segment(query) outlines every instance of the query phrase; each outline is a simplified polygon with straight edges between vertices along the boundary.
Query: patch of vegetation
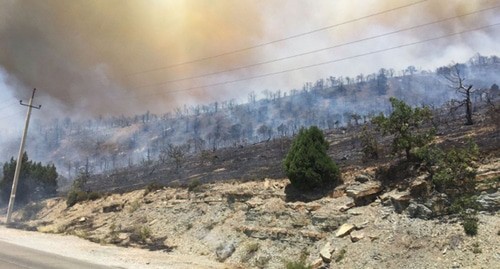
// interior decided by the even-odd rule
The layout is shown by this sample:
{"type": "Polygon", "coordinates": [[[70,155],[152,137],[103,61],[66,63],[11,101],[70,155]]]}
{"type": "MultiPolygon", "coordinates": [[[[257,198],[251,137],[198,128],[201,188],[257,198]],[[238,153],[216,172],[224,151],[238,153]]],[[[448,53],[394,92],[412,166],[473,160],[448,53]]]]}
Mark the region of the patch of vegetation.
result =
{"type": "Polygon", "coordinates": [[[337,263],[341,261],[345,258],[345,253],[346,255],[347,251],[345,247],[344,248],[343,247],[335,257],[335,262],[337,263]]]}
{"type": "Polygon", "coordinates": [[[132,232],[129,239],[145,243],[147,239],[151,238],[152,235],[151,230],[149,227],[145,226],[136,226],[132,232]]]}
{"type": "Polygon", "coordinates": [[[66,203],[68,208],[73,206],[77,203],[90,200],[96,200],[102,197],[102,194],[98,192],[86,192],[82,190],[72,188],[68,193],[66,203]]]}
{"type": "Polygon", "coordinates": [[[432,181],[435,187],[439,192],[443,192],[449,195],[459,197],[463,196],[463,194],[470,194],[474,192],[475,184],[476,168],[475,161],[477,161],[479,154],[478,145],[469,140],[467,147],[463,148],[453,148],[446,151],[434,146],[429,146],[421,149],[416,155],[421,159],[431,172],[432,176],[432,181]]]}
{"type": "Polygon", "coordinates": [[[392,150],[393,154],[398,154],[404,150],[407,160],[411,160],[411,154],[413,149],[424,146],[430,142],[433,138],[435,133],[434,129],[426,129],[422,128],[425,124],[430,123],[432,116],[431,110],[427,107],[419,108],[420,107],[413,108],[402,101],[391,96],[390,100],[393,112],[387,117],[382,114],[372,119],[378,130],[382,131],[383,135],[393,135],[392,150]]]}
{"type": "Polygon", "coordinates": [[[199,191],[201,190],[201,186],[202,184],[200,180],[201,179],[195,178],[193,179],[191,179],[188,184],[188,191],[195,191],[193,192],[199,191]]]}
{"type": "Polygon", "coordinates": [[[129,213],[133,213],[138,210],[140,206],[141,208],[141,202],[138,201],[140,200],[136,200],[131,203],[130,202],[130,207],[128,211],[129,213]]]}
{"type": "Polygon", "coordinates": [[[478,223],[476,215],[481,206],[477,201],[477,196],[475,195],[476,181],[476,161],[478,160],[479,152],[478,146],[470,140],[465,148],[454,148],[445,151],[435,146],[430,146],[424,147],[417,152],[417,156],[422,160],[423,164],[431,174],[433,185],[436,191],[446,194],[451,204],[448,210],[449,213],[458,214],[462,220],[462,225],[466,234],[473,236],[477,234],[478,227],[478,223]]]}
{"type": "Polygon", "coordinates": [[[287,177],[290,179],[292,186],[299,190],[306,191],[310,191],[314,189],[334,185],[340,178],[340,172],[337,166],[327,154],[329,145],[320,129],[316,125],[306,129],[302,128],[293,142],[289,151],[284,161],[284,166],[287,177]]]}
{"type": "Polygon", "coordinates": [[[109,236],[112,241],[115,241],[118,237],[119,229],[115,223],[114,222],[110,225],[109,230],[109,236]]]}
{"type": "Polygon", "coordinates": [[[44,205],[43,203],[28,203],[22,210],[22,217],[21,217],[23,221],[31,220],[34,218],[35,218],[39,211],[40,211],[43,209],[44,205]]]}
{"type": "Polygon", "coordinates": [[[287,269],[312,269],[312,266],[306,263],[305,261],[301,260],[299,261],[292,261],[286,262],[285,267],[287,269]]]}
{"type": "MultiPolygon", "coordinates": [[[[19,178],[16,195],[16,204],[21,205],[25,205],[31,201],[35,201],[56,195],[57,191],[57,182],[58,174],[53,163],[45,166],[40,163],[34,162],[28,159],[27,153],[25,152],[22,157],[21,163],[22,167],[19,178]]],[[[2,176],[0,179],[0,203],[4,203],[7,204],[10,197],[15,170],[17,165],[17,160],[11,158],[9,162],[4,163],[2,170],[2,176]]]]}
{"type": "Polygon", "coordinates": [[[162,189],[164,186],[158,183],[154,182],[148,184],[145,189],[143,195],[145,196],[151,192],[153,192],[157,190],[162,189]]]}
{"type": "Polygon", "coordinates": [[[74,181],[70,190],[67,195],[66,203],[68,208],[72,207],[77,203],[89,200],[96,200],[102,197],[103,195],[102,193],[96,192],[84,191],[86,183],[90,177],[89,171],[81,171],[78,177],[74,181]]]}
{"type": "Polygon", "coordinates": [[[258,242],[251,242],[247,244],[246,243],[245,250],[246,253],[242,256],[241,261],[244,262],[248,262],[255,254],[259,249],[260,246],[258,242]]]}
{"type": "Polygon", "coordinates": [[[369,130],[367,126],[365,125],[359,137],[361,143],[363,155],[363,161],[366,161],[370,159],[378,159],[379,155],[379,145],[373,133],[369,130]]]}
{"type": "Polygon", "coordinates": [[[482,253],[482,251],[478,242],[474,242],[473,244],[472,242],[472,251],[474,254],[478,254],[482,253]]]}
{"type": "Polygon", "coordinates": [[[462,225],[466,234],[470,236],[474,236],[477,235],[478,231],[478,218],[475,216],[467,216],[463,218],[463,220],[462,225]]]}

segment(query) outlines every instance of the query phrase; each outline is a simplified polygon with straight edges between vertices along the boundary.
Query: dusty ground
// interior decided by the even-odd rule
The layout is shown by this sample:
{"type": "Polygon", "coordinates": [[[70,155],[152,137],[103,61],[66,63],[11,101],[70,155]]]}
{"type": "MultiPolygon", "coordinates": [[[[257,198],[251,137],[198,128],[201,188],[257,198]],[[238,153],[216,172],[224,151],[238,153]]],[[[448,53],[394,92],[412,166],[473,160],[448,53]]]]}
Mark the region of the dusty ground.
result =
{"type": "Polygon", "coordinates": [[[103,265],[121,268],[170,268],[174,269],[203,268],[219,269],[228,268],[219,263],[211,261],[202,257],[196,257],[172,254],[167,254],[160,252],[153,252],[141,249],[133,248],[122,248],[110,245],[101,245],[73,236],[64,236],[52,234],[24,231],[16,229],[10,229],[0,225],[0,240],[18,245],[37,249],[43,251],[103,265]]]}

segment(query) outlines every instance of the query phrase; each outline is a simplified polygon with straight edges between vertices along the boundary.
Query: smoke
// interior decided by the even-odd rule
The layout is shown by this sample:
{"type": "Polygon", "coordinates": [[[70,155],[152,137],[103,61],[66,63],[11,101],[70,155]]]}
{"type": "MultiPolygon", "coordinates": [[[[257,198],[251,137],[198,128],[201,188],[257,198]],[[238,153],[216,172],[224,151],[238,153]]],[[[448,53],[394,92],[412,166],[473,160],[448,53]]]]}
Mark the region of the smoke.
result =
{"type": "Polygon", "coordinates": [[[397,7],[412,2],[369,0],[312,1],[286,0],[264,1],[199,0],[145,1],[102,0],[46,1],[8,0],[0,2],[0,66],[4,69],[6,89],[18,99],[26,98],[33,87],[38,88],[42,103],[51,111],[64,115],[129,114],[149,110],[159,112],[170,110],[185,103],[204,102],[245,96],[250,91],[274,90],[300,87],[301,83],[323,77],[375,72],[382,67],[401,69],[409,65],[427,68],[467,59],[476,51],[486,54],[494,53],[500,37],[488,30],[457,38],[447,39],[419,46],[355,59],[351,61],[257,80],[189,91],[178,90],[269,72],[274,72],[285,69],[362,53],[370,50],[421,39],[431,34],[437,35],[485,24],[494,20],[495,10],[386,38],[337,49],[309,56],[209,78],[162,84],[166,81],[213,72],[354,40],[368,36],[493,6],[500,1],[433,0],[314,34],[198,63],[148,72],[142,72],[238,49],[364,16],[397,7]],[[179,91],[173,95],[168,91],[179,91]]]}

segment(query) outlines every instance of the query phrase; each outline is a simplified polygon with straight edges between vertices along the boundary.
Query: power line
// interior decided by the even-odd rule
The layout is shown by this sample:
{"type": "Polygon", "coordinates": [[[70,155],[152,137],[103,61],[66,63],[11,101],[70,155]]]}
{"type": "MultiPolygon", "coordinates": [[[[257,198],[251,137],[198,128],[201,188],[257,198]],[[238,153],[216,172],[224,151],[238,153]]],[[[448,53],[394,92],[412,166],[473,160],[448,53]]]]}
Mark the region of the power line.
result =
{"type": "Polygon", "coordinates": [[[500,7],[500,5],[495,6],[459,15],[437,20],[435,21],[413,26],[409,27],[382,34],[375,35],[368,37],[335,45],[319,49],[317,49],[297,54],[288,56],[255,63],[229,69],[213,72],[177,79],[170,80],[159,83],[145,85],[137,87],[137,89],[144,88],[159,86],[171,83],[184,81],[193,79],[197,79],[221,74],[240,70],[276,62],[294,58],[315,53],[358,43],[387,36],[392,35],[399,33],[440,23],[454,19],[475,14],[483,12],[500,7]]]}
{"type": "MultiPolygon", "coordinates": [[[[163,93],[173,93],[193,90],[206,88],[215,86],[219,86],[238,82],[251,80],[259,78],[267,77],[280,74],[301,70],[324,65],[343,61],[348,60],[379,53],[383,52],[416,45],[437,40],[447,38],[458,35],[462,34],[476,31],[497,26],[499,26],[500,22],[491,24],[471,29],[455,32],[440,36],[409,43],[391,47],[383,49],[375,50],[369,52],[346,57],[314,64],[297,67],[280,71],[251,76],[244,78],[226,81],[217,83],[209,84],[187,88],[177,90],[167,91],[163,93]]],[[[156,95],[158,93],[154,94],[142,95],[145,96],[156,95]]]]}
{"type": "Polygon", "coordinates": [[[129,76],[137,75],[156,71],[169,69],[189,64],[206,61],[212,59],[217,58],[250,50],[262,47],[276,43],[308,35],[351,23],[355,22],[387,13],[419,4],[428,1],[426,0],[420,0],[422,1],[415,2],[401,6],[378,12],[353,19],[339,23],[331,25],[292,35],[282,38],[258,44],[222,53],[182,62],[162,67],[159,67],[151,69],[130,74],[129,76]]]}

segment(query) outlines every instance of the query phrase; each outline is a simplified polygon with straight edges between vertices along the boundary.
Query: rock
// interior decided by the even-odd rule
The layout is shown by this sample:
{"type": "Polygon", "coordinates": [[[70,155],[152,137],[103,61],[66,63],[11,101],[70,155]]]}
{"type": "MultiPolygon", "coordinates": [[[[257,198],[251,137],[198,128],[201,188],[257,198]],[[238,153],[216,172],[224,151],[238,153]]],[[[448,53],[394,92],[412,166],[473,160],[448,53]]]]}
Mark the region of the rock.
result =
{"type": "Polygon", "coordinates": [[[392,205],[394,208],[395,212],[400,213],[409,205],[409,202],[411,198],[410,194],[407,190],[402,192],[395,190],[392,191],[384,194],[380,196],[383,205],[386,206],[392,205]]]}
{"type": "Polygon", "coordinates": [[[355,206],[355,203],[354,202],[350,202],[340,207],[339,210],[340,212],[344,212],[355,206]]]}
{"type": "Polygon", "coordinates": [[[355,181],[362,183],[364,183],[372,180],[373,179],[370,175],[366,174],[360,174],[355,176],[355,181]]]}
{"type": "Polygon", "coordinates": [[[410,204],[406,210],[407,213],[410,218],[416,218],[425,219],[429,219],[433,214],[433,213],[429,208],[424,205],[415,203],[410,203],[410,204]]]}
{"type": "Polygon", "coordinates": [[[310,264],[310,265],[313,269],[317,269],[322,268],[323,264],[323,259],[321,258],[319,258],[317,259],[310,264]]]}
{"type": "Polygon", "coordinates": [[[428,191],[428,183],[426,179],[429,177],[429,174],[423,174],[411,182],[409,188],[410,192],[413,197],[423,197],[427,195],[428,191]]]}
{"type": "Polygon", "coordinates": [[[369,235],[368,237],[371,241],[375,241],[375,240],[379,239],[379,236],[375,235],[369,235]]]}
{"type": "Polygon", "coordinates": [[[350,233],[350,237],[352,242],[356,242],[364,238],[365,236],[363,232],[359,231],[354,231],[350,233]]]}
{"type": "Polygon", "coordinates": [[[366,228],[369,223],[369,221],[362,221],[364,222],[355,223],[354,225],[356,228],[356,230],[358,230],[366,228]]]}
{"type": "Polygon", "coordinates": [[[446,211],[450,204],[450,202],[447,195],[443,193],[441,193],[432,197],[424,204],[436,215],[440,215],[446,211]]]}
{"type": "Polygon", "coordinates": [[[228,243],[230,244],[222,244],[217,247],[216,252],[217,261],[222,262],[226,260],[228,258],[234,253],[235,249],[235,247],[233,243],[228,243]]]}
{"type": "Polygon", "coordinates": [[[102,212],[104,213],[117,212],[121,211],[123,208],[124,207],[120,204],[110,204],[112,205],[105,206],[102,208],[102,212]]]}
{"type": "Polygon", "coordinates": [[[342,237],[348,234],[355,229],[355,226],[352,224],[345,223],[340,227],[336,233],[336,237],[342,237]]]}
{"type": "Polygon", "coordinates": [[[319,256],[320,254],[321,259],[326,263],[330,263],[331,261],[332,253],[333,253],[335,249],[333,248],[329,242],[327,242],[320,251],[319,256]]]}
{"type": "Polygon", "coordinates": [[[333,231],[343,224],[348,218],[345,214],[340,215],[328,214],[328,212],[313,212],[316,214],[313,214],[311,220],[313,225],[327,232],[333,231]]]}
{"type": "Polygon", "coordinates": [[[477,200],[478,203],[482,205],[483,210],[492,211],[498,211],[500,208],[500,192],[497,192],[489,194],[485,192],[482,192],[479,196],[477,200]]]}
{"type": "Polygon", "coordinates": [[[81,217],[78,221],[81,223],[85,222],[87,219],[86,217],[81,217]]]}
{"type": "Polygon", "coordinates": [[[346,191],[346,195],[354,199],[354,203],[358,206],[368,204],[374,201],[376,197],[376,195],[382,191],[382,185],[378,182],[373,181],[369,181],[361,184],[352,185],[347,187],[346,191]]]}
{"type": "Polygon", "coordinates": [[[123,241],[129,239],[130,235],[127,233],[119,233],[118,236],[117,236],[120,241],[123,241]]]}

